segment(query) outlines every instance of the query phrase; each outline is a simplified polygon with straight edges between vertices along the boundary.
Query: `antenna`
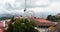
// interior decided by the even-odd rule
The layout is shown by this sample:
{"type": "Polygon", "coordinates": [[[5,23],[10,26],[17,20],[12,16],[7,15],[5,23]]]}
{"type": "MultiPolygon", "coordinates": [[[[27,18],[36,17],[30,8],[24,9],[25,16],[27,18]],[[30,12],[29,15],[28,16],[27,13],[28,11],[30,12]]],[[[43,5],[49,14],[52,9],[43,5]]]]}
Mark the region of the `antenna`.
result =
{"type": "Polygon", "coordinates": [[[25,6],[24,13],[26,10],[26,0],[25,1],[25,6]]]}

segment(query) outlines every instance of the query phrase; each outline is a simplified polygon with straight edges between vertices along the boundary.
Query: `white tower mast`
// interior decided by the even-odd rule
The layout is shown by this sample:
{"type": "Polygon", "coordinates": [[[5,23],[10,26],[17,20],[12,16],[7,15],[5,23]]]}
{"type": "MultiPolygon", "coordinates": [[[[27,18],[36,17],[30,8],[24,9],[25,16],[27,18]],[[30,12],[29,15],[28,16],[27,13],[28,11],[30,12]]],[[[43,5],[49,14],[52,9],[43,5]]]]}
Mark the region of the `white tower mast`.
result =
{"type": "Polygon", "coordinates": [[[26,0],[25,1],[25,6],[24,13],[26,10],[27,5],[26,0]]]}

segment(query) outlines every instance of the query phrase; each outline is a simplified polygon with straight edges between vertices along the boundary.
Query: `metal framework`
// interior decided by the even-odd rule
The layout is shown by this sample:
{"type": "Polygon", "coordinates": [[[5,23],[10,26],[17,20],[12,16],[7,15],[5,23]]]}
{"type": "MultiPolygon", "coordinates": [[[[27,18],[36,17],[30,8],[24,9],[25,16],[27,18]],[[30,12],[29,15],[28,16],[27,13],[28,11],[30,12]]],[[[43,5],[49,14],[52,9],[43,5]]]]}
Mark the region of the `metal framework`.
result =
{"type": "Polygon", "coordinates": [[[25,6],[24,13],[26,10],[27,5],[26,1],[28,0],[25,0],[25,6]]]}
{"type": "Polygon", "coordinates": [[[35,15],[33,11],[30,11],[32,10],[27,11],[27,0],[25,0],[25,7],[24,11],[27,17],[28,17],[28,14],[32,16],[30,17],[34,17],[34,15],[35,15]]]}

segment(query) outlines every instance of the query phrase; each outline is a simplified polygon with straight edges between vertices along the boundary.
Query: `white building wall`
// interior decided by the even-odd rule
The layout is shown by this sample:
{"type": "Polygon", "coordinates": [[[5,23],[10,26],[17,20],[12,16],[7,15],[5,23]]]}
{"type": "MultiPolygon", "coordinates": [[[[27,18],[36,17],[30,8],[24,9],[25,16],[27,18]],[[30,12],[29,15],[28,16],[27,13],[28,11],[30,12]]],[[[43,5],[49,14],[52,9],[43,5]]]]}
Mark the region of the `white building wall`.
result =
{"type": "Polygon", "coordinates": [[[5,27],[5,21],[3,21],[3,27],[5,27]]]}

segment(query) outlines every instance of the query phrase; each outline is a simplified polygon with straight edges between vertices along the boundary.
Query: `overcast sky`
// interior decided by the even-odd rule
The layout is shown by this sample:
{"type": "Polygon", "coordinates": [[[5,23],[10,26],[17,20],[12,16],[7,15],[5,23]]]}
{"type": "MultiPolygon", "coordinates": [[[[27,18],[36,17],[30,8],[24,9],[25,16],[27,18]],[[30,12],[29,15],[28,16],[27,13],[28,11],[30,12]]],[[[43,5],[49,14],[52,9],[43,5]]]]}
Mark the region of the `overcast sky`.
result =
{"type": "MultiPolygon", "coordinates": [[[[56,15],[54,14],[60,13],[60,0],[28,0],[26,1],[27,3],[27,11],[33,11],[34,15],[38,17],[43,17],[51,14],[52,15],[56,15]]],[[[10,13],[14,14],[15,13],[20,14],[24,13],[23,9],[25,8],[25,0],[0,0],[0,14],[3,14],[7,13],[12,14],[10,13]]]]}

